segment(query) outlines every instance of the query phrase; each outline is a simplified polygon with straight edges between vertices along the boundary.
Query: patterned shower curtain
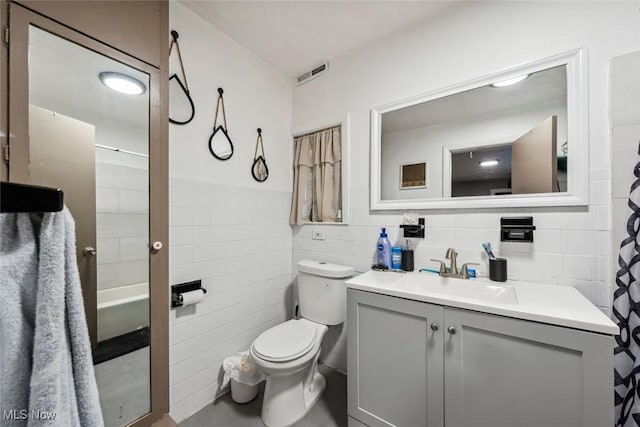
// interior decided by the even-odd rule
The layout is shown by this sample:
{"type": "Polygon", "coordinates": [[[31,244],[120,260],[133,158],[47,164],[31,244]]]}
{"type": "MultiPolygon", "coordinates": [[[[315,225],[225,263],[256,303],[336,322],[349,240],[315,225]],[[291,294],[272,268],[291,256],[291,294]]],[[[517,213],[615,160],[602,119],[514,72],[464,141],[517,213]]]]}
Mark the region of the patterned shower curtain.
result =
{"type": "Polygon", "coordinates": [[[631,186],[628,203],[629,215],[626,224],[626,238],[621,242],[618,260],[619,269],[616,274],[616,288],[614,292],[613,309],[613,319],[620,328],[620,335],[616,336],[616,346],[614,352],[615,427],[640,427],[640,270],[640,157],[634,168],[635,180],[631,186]]]}

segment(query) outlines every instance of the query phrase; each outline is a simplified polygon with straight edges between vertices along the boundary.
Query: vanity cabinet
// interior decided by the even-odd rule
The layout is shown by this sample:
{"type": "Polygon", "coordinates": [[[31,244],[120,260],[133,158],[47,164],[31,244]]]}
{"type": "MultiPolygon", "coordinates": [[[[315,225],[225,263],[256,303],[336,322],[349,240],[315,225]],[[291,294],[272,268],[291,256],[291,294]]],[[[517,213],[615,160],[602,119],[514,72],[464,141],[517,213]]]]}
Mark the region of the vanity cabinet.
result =
{"type": "Polygon", "coordinates": [[[600,427],[613,424],[613,341],[612,336],[411,300],[352,289],[348,289],[348,410],[350,426],[463,427],[600,427]]]}

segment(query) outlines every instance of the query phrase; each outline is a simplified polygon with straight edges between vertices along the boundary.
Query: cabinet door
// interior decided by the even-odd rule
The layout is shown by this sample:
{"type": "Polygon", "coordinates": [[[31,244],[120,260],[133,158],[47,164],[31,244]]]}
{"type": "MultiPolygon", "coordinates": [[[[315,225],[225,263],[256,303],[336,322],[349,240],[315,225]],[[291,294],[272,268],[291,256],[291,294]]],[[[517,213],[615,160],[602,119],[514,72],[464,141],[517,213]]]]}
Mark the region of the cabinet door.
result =
{"type": "Polygon", "coordinates": [[[445,308],[444,312],[445,386],[445,415],[447,427],[600,427],[613,425],[613,341],[611,337],[577,330],[456,309],[445,308]],[[450,327],[456,328],[454,334],[448,333],[450,327]]]}
{"type": "Polygon", "coordinates": [[[443,411],[442,330],[443,308],[439,306],[348,289],[348,411],[350,416],[369,426],[417,426],[442,427],[444,423],[443,411]],[[433,323],[436,330],[430,328],[433,323]]]}

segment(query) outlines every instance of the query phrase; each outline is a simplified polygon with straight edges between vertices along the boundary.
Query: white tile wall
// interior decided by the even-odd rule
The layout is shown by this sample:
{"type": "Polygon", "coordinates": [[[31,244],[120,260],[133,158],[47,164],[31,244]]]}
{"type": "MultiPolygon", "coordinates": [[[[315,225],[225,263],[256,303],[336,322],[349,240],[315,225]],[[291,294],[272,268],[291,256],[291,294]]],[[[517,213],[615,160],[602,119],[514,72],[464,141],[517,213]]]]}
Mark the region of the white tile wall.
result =
{"type": "Polygon", "coordinates": [[[96,164],[96,192],[97,266],[98,289],[106,289],[126,285],[148,282],[148,173],[146,169],[100,162],[96,164]]]}
{"type": "Polygon", "coordinates": [[[611,62],[611,106],[612,140],[612,221],[613,225],[612,238],[612,249],[613,255],[611,260],[614,272],[617,267],[617,256],[621,241],[626,237],[626,223],[629,212],[627,204],[630,187],[635,180],[634,171],[634,166],[640,159],[638,152],[640,140],[640,83],[637,77],[637,72],[640,67],[640,52],[636,52],[614,58],[611,62]]]}
{"type": "MultiPolygon", "coordinates": [[[[640,94],[634,85],[610,83],[607,69],[610,58],[639,49],[638,38],[631,35],[638,29],[628,18],[636,13],[628,3],[620,2],[570,4],[565,2],[469,2],[466,6],[426,25],[414,27],[332,61],[332,71],[324,77],[294,91],[293,129],[304,129],[340,115],[349,117],[349,174],[353,207],[349,226],[323,242],[312,241],[307,227],[294,232],[294,259],[309,257],[351,263],[359,269],[367,269],[372,262],[379,225],[390,226],[393,239],[397,236],[400,219],[397,215],[370,213],[366,202],[370,177],[366,161],[369,157],[370,108],[424,93],[516,64],[546,57],[581,47],[588,48],[589,99],[586,108],[588,115],[590,202],[587,208],[573,208],[424,212],[427,222],[427,239],[419,245],[416,255],[418,266],[430,265],[428,258],[443,258],[447,245],[459,249],[461,261],[481,262],[487,268],[479,243],[484,240],[492,241],[497,252],[509,258],[509,275],[515,279],[526,279],[561,285],[574,286],[604,311],[608,311],[610,284],[612,280],[611,222],[618,223],[611,215],[612,191],[619,191],[616,184],[612,189],[608,99],[610,89],[622,93],[625,99],[613,109],[629,106],[615,124],[621,126],[637,122],[630,118],[629,111],[640,116],[640,94]],[[533,245],[498,245],[499,216],[532,214],[537,228],[533,245]],[[472,21],[492,22],[492,31],[485,34],[472,21]],[[539,21],[544,15],[546,33],[539,33],[539,21]],[[527,36],[536,42],[525,46],[521,43],[527,36]],[[440,37],[452,33],[465,35],[459,38],[440,37]],[[440,58],[436,66],[431,66],[429,58],[440,58]],[[606,25],[609,31],[592,31],[606,25]],[[383,56],[394,61],[377,61],[383,56]],[[571,30],[567,31],[567,21],[571,20],[571,30]],[[339,90],[349,84],[350,91],[339,90]],[[399,79],[396,70],[404,70],[399,79]],[[337,246],[339,252],[330,252],[337,246]]],[[[632,63],[627,72],[637,86],[638,63],[632,63]]],[[[343,359],[339,353],[329,352],[328,357],[338,363],[343,359]]],[[[637,144],[638,135],[625,143],[629,148],[637,144]]]]}
{"type": "MultiPolygon", "coordinates": [[[[510,279],[569,286],[574,286],[604,312],[608,314],[611,274],[610,261],[610,174],[608,169],[590,170],[591,203],[588,208],[538,208],[511,210],[460,211],[456,210],[422,211],[426,224],[426,238],[422,241],[415,241],[415,269],[435,265],[430,258],[443,259],[447,248],[451,246],[457,250],[460,262],[478,262],[480,270],[488,271],[488,263],[480,242],[491,241],[496,255],[508,258],[508,273],[510,279]],[[501,216],[533,216],[537,229],[534,233],[534,243],[499,243],[499,224],[501,216]]],[[[400,237],[402,215],[370,212],[368,204],[368,192],[351,192],[351,221],[349,225],[319,225],[295,227],[293,241],[293,262],[307,258],[355,266],[358,271],[367,271],[374,262],[375,247],[380,227],[386,227],[392,244],[399,245],[405,241],[400,237]],[[311,231],[314,227],[326,230],[326,241],[311,240],[311,231]]],[[[332,327],[324,342],[321,360],[346,372],[345,325],[341,328],[332,327]]]]}
{"type": "Polygon", "coordinates": [[[268,191],[176,179],[172,179],[170,194],[170,284],[200,279],[208,291],[204,301],[196,305],[172,310],[170,315],[171,415],[178,423],[211,402],[221,391],[222,375],[221,365],[224,358],[236,352],[248,349],[251,343],[262,331],[289,318],[291,283],[292,235],[288,222],[290,203],[290,192],[268,191]]]}

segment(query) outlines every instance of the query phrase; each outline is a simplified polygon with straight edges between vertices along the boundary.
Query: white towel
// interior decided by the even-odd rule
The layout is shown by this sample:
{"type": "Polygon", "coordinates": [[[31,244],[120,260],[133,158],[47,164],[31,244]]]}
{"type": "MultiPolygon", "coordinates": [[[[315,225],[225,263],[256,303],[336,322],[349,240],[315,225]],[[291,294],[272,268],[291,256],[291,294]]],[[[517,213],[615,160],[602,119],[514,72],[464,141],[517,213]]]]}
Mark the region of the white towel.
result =
{"type": "Polygon", "coordinates": [[[2,375],[0,382],[0,408],[3,425],[100,427],[104,425],[99,402],[75,254],[75,226],[69,211],[65,208],[62,212],[44,214],[39,229],[33,225],[33,214],[0,214],[0,269],[1,338],[0,367],[2,375]],[[5,419],[13,413],[14,420],[5,419]]]}

